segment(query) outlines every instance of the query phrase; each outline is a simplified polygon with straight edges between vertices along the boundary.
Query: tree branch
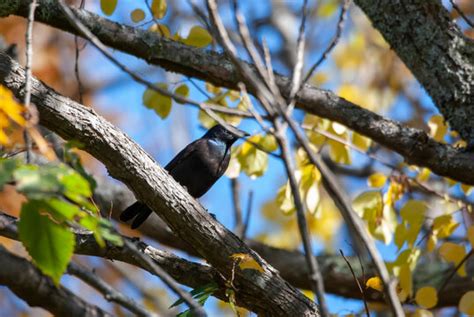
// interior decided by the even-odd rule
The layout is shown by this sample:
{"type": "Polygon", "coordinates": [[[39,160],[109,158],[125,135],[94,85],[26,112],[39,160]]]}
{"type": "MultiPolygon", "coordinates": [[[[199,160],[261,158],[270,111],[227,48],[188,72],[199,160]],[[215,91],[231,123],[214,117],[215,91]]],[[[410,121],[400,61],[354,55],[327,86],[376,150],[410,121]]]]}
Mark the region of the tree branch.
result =
{"type": "MultiPolygon", "coordinates": [[[[402,155],[408,163],[430,168],[435,173],[468,184],[474,185],[474,155],[434,141],[424,131],[407,127],[353,104],[329,91],[305,85],[296,98],[296,107],[313,114],[338,122],[402,155]]],[[[227,58],[220,54],[187,46],[160,36],[156,33],[134,28],[116,23],[84,10],[70,8],[76,15],[104,44],[143,59],[164,69],[233,89],[238,89],[238,83],[243,80],[238,71],[227,58]]],[[[74,34],[75,28],[71,26],[55,1],[49,0],[40,0],[36,13],[35,20],[74,34]]],[[[29,0],[3,0],[0,9],[0,17],[12,14],[27,17],[29,0]]],[[[284,97],[288,97],[290,93],[290,79],[276,74],[276,82],[284,97]]],[[[255,90],[249,92],[255,94],[255,90]]]]}
{"type": "Polygon", "coordinates": [[[450,16],[448,11],[444,8],[440,0],[402,0],[398,1],[386,0],[377,1],[371,0],[355,0],[356,4],[362,9],[397,54],[432,98],[435,104],[453,129],[459,132],[461,136],[470,146],[474,146],[474,83],[474,41],[466,37],[450,16]]]}
{"type": "Polygon", "coordinates": [[[113,316],[93,305],[89,304],[68,290],[61,286],[55,286],[51,279],[45,276],[30,262],[11,253],[0,244],[0,285],[5,285],[13,292],[28,303],[32,307],[41,307],[58,316],[75,316],[79,317],[86,316],[113,316]]]}
{"type": "MultiPolygon", "coordinates": [[[[237,237],[218,222],[181,186],[145,152],[124,134],[92,110],[63,97],[36,79],[32,77],[32,100],[36,105],[40,114],[40,123],[67,140],[75,139],[84,145],[83,149],[105,164],[111,176],[125,183],[134,193],[138,199],[152,208],[180,238],[190,245],[224,276],[230,277],[233,269],[233,262],[229,256],[238,253],[249,254],[263,267],[263,271],[235,269],[235,279],[232,283],[238,288],[236,299],[238,304],[255,312],[277,316],[291,314],[306,316],[318,316],[317,306],[297,290],[284,281],[275,269],[269,265],[237,237]]],[[[19,98],[23,95],[24,71],[19,65],[4,54],[0,54],[0,82],[9,88],[19,98]]]]}

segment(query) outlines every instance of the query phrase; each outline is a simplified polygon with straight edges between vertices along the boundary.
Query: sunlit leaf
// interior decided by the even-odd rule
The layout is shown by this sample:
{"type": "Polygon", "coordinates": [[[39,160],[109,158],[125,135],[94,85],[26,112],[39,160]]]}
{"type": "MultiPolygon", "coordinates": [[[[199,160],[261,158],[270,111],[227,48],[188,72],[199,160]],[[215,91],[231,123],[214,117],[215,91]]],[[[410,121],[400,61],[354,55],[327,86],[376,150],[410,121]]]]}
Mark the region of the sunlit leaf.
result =
{"type": "Polygon", "coordinates": [[[400,286],[405,292],[409,297],[411,297],[413,293],[412,273],[408,265],[404,265],[400,267],[398,275],[400,286]]]}
{"type": "Polygon", "coordinates": [[[377,172],[379,173],[375,173],[369,176],[368,181],[368,185],[371,187],[383,187],[387,180],[387,178],[383,173],[377,172]]]}
{"type": "Polygon", "coordinates": [[[196,26],[192,27],[187,37],[187,38],[182,41],[185,44],[201,48],[208,46],[212,41],[212,37],[207,30],[199,26],[196,26]]]}
{"type": "Polygon", "coordinates": [[[366,283],[366,287],[369,288],[369,287],[376,290],[380,292],[384,291],[382,290],[384,289],[382,280],[378,277],[371,277],[373,278],[369,278],[366,283]]]}
{"type": "Polygon", "coordinates": [[[148,29],[151,31],[156,32],[162,36],[168,38],[172,37],[168,27],[166,25],[162,24],[154,24],[148,29]]]}
{"type": "Polygon", "coordinates": [[[56,284],[59,284],[59,280],[65,271],[74,250],[75,238],[74,234],[67,228],[60,224],[55,223],[46,215],[41,215],[40,205],[34,201],[30,201],[22,206],[20,218],[18,225],[20,239],[35,263],[42,272],[51,277],[56,284]]]}
{"type": "MultiPolygon", "coordinates": [[[[179,96],[183,96],[181,97],[187,98],[189,95],[189,88],[186,84],[182,84],[175,89],[174,94],[178,95],[179,96]]],[[[180,103],[179,101],[178,103],[180,103]]]]}
{"type": "Polygon", "coordinates": [[[112,15],[114,12],[116,8],[118,0],[100,0],[101,9],[104,14],[108,16],[112,15]]]}
{"type": "Polygon", "coordinates": [[[247,269],[256,270],[260,272],[264,272],[264,270],[262,266],[249,254],[241,253],[235,253],[237,254],[232,254],[230,257],[235,260],[238,261],[238,266],[239,266],[241,270],[247,269]]]}
{"type": "MultiPolygon", "coordinates": [[[[439,251],[440,256],[446,261],[453,263],[456,267],[460,263],[465,256],[466,252],[464,245],[460,245],[450,242],[445,242],[440,246],[439,251]]],[[[466,276],[465,264],[464,262],[457,272],[462,278],[466,276]]]]}
{"type": "Polygon", "coordinates": [[[474,315],[474,291],[468,291],[462,296],[458,306],[460,312],[470,316],[474,315]]]}
{"type": "Polygon", "coordinates": [[[428,125],[430,129],[430,134],[432,138],[439,142],[442,142],[446,133],[448,129],[448,128],[445,123],[444,118],[440,115],[434,115],[429,119],[428,124],[428,125]]]}
{"type": "Polygon", "coordinates": [[[145,18],[145,13],[142,9],[136,8],[138,9],[133,10],[130,15],[131,16],[131,20],[135,23],[137,23],[141,21],[145,18]]]}
{"type": "MultiPolygon", "coordinates": [[[[162,94],[154,90],[147,88],[144,93],[142,98],[143,100],[143,104],[148,108],[152,109],[164,120],[169,114],[171,110],[172,105],[172,101],[171,97],[162,94]]],[[[156,86],[162,89],[166,90],[168,86],[166,83],[157,83],[156,86]]]]}
{"type": "Polygon", "coordinates": [[[154,17],[158,19],[162,19],[165,15],[167,10],[167,1],[165,0],[153,0],[151,4],[151,10],[154,17]]]}
{"type": "Polygon", "coordinates": [[[435,288],[430,286],[426,287],[423,287],[417,290],[415,297],[416,303],[420,306],[427,309],[432,308],[436,305],[438,301],[437,292],[435,288]]]}
{"type": "Polygon", "coordinates": [[[459,223],[454,220],[452,216],[453,215],[448,214],[436,217],[433,221],[432,228],[433,233],[437,235],[438,238],[446,238],[450,236],[459,225],[459,223]]]}

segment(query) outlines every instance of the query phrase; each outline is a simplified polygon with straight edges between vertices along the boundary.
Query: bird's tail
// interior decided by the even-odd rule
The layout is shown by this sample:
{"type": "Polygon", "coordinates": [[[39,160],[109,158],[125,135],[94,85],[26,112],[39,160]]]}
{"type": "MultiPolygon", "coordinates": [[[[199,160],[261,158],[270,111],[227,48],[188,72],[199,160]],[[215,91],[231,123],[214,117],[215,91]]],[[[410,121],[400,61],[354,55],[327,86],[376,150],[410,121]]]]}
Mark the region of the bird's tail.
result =
{"type": "Polygon", "coordinates": [[[119,217],[121,221],[126,222],[134,218],[130,228],[134,229],[138,228],[150,215],[152,211],[149,207],[142,203],[138,201],[128,207],[121,213],[119,217]]]}

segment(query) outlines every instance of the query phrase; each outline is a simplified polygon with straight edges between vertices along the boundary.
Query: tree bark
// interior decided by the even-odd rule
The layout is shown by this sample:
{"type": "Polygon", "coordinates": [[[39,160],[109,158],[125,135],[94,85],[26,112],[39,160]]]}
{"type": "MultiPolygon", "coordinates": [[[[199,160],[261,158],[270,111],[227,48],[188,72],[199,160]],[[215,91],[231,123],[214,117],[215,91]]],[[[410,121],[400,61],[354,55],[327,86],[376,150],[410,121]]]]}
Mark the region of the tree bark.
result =
{"type": "Polygon", "coordinates": [[[49,277],[44,276],[32,263],[11,253],[0,245],[0,285],[5,285],[13,292],[28,303],[32,307],[42,307],[57,316],[75,316],[79,317],[88,316],[94,317],[101,316],[113,316],[93,305],[89,304],[68,290],[61,286],[56,286],[49,277]]]}
{"type": "MultiPolygon", "coordinates": [[[[83,144],[83,149],[91,154],[105,165],[111,176],[121,181],[131,189],[139,200],[145,203],[157,213],[167,224],[177,236],[190,245],[228,280],[235,274],[233,284],[236,290],[236,299],[238,304],[259,314],[275,316],[319,316],[317,305],[281,278],[277,271],[246,245],[240,239],[214,219],[201,205],[142,149],[127,136],[92,110],[58,94],[36,79],[32,77],[32,101],[37,107],[40,117],[40,123],[66,140],[77,140],[83,144]],[[241,270],[235,267],[231,256],[238,253],[248,254],[262,267],[263,271],[251,270],[241,270]]],[[[23,95],[24,69],[5,54],[0,53],[0,82],[9,88],[18,99],[23,95]]]]}
{"type": "MultiPolygon", "coordinates": [[[[329,91],[306,85],[296,97],[296,106],[308,113],[320,116],[340,123],[359,133],[368,137],[403,156],[407,163],[429,168],[435,173],[468,184],[474,185],[474,154],[461,151],[448,145],[439,143],[430,138],[424,131],[407,127],[367,110],[340,97],[329,91]]],[[[237,89],[239,82],[243,81],[238,71],[224,55],[188,46],[160,36],[156,33],[119,24],[84,10],[71,8],[82,22],[86,26],[105,44],[113,48],[130,54],[170,71],[204,80],[220,86],[237,89]]],[[[74,34],[79,35],[73,26],[71,26],[55,1],[49,0],[40,0],[36,11],[35,20],[74,34]]],[[[0,17],[12,14],[27,17],[29,0],[3,0],[0,6],[0,17]]],[[[276,74],[276,82],[285,97],[289,96],[290,79],[276,74]]]]}
{"type": "Polygon", "coordinates": [[[439,0],[355,0],[356,4],[362,9],[372,22],[373,26],[380,31],[382,35],[428,93],[441,113],[449,123],[451,128],[459,132],[461,136],[470,146],[474,146],[474,41],[466,37],[450,16],[439,0]]]}

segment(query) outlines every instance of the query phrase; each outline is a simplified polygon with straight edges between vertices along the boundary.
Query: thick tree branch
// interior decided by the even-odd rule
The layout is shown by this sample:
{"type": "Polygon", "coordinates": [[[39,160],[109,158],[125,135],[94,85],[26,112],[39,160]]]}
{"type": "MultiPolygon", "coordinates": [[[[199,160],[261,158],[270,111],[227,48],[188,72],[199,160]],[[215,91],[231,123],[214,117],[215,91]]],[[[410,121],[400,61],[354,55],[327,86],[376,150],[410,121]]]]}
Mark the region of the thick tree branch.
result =
{"type": "Polygon", "coordinates": [[[387,41],[429,94],[440,111],[453,129],[458,131],[463,139],[474,147],[474,41],[466,37],[450,16],[448,11],[444,8],[440,0],[402,0],[398,1],[388,0],[355,0],[355,2],[371,20],[375,28],[379,30],[387,41]]]}
{"type": "MultiPolygon", "coordinates": [[[[36,104],[40,115],[40,123],[67,140],[73,139],[82,143],[85,150],[104,163],[111,175],[126,184],[138,198],[152,208],[180,238],[190,245],[226,278],[230,278],[234,266],[230,256],[236,253],[250,254],[262,267],[264,272],[236,269],[233,284],[238,290],[236,297],[238,303],[244,307],[259,313],[277,316],[291,314],[305,316],[317,316],[318,312],[315,304],[281,278],[276,270],[269,265],[232,233],[219,223],[183,188],[144,151],[124,134],[92,110],[58,94],[36,79],[32,79],[32,102],[36,104]]],[[[9,88],[19,98],[23,96],[24,72],[19,65],[4,54],[0,54],[0,82],[9,88]]]]}
{"type": "MultiPolygon", "coordinates": [[[[474,155],[434,141],[423,131],[407,127],[362,108],[339,97],[331,92],[306,85],[296,97],[296,107],[313,114],[336,121],[370,138],[403,156],[408,163],[430,168],[433,172],[474,186],[474,155]]],[[[220,54],[195,48],[161,37],[156,33],[121,25],[84,10],[72,9],[78,17],[106,45],[141,58],[164,69],[210,82],[217,85],[238,90],[238,83],[243,80],[230,61],[220,54]]],[[[74,33],[76,29],[71,26],[55,1],[49,0],[41,0],[37,9],[35,20],[69,32],[74,33]]],[[[12,14],[27,17],[29,0],[4,0],[0,6],[0,17],[12,14]]],[[[290,93],[290,79],[276,74],[276,81],[284,96],[288,97],[290,93]]]]}
{"type": "Polygon", "coordinates": [[[30,262],[11,253],[0,245],[0,284],[7,287],[18,296],[24,300],[32,307],[42,307],[57,316],[75,316],[79,317],[88,316],[113,316],[108,313],[95,306],[89,304],[68,290],[61,286],[55,286],[51,279],[45,276],[30,262]]]}

